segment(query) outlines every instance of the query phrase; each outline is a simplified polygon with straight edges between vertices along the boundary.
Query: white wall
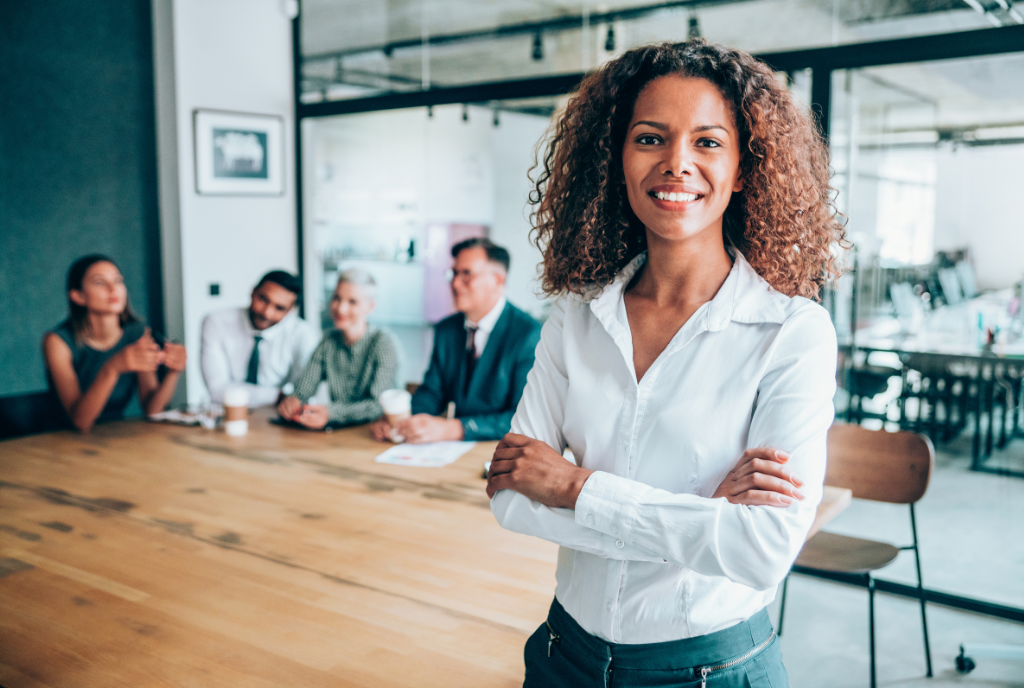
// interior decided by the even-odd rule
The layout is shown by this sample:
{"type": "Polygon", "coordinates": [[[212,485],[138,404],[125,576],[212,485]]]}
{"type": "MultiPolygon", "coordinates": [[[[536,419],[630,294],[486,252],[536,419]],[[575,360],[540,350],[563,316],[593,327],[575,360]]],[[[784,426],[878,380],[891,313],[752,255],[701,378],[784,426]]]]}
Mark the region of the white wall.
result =
{"type": "Polygon", "coordinates": [[[184,339],[190,355],[186,378],[188,402],[199,402],[205,393],[199,365],[200,328],[203,317],[211,311],[248,305],[250,290],[261,275],[272,268],[297,271],[296,239],[291,26],[283,0],[153,0],[160,172],[161,220],[164,252],[165,302],[171,336],[184,339]],[[201,196],[196,193],[192,113],[198,108],[280,116],[283,120],[284,195],[276,196],[201,196]],[[220,284],[220,296],[209,296],[209,284],[220,284]]]}
{"type": "Polygon", "coordinates": [[[534,162],[536,146],[546,134],[549,122],[546,118],[505,112],[500,114],[500,126],[492,130],[491,142],[495,167],[495,201],[493,226],[491,236],[493,241],[509,249],[512,259],[507,289],[508,299],[536,317],[542,315],[544,302],[539,293],[538,268],[542,256],[530,240],[531,224],[529,218],[530,207],[526,204],[532,187],[528,173],[534,162]]]}
{"type": "Polygon", "coordinates": [[[1006,288],[1024,277],[1024,218],[1021,211],[1021,195],[1024,188],[1024,146],[1020,145],[963,147],[955,151],[941,149],[936,153],[938,175],[935,246],[938,251],[968,246],[980,289],[1006,288]]]}
{"type": "Polygon", "coordinates": [[[902,151],[896,156],[909,165],[917,158],[918,169],[891,170],[885,165],[887,153],[875,151],[860,154],[857,165],[858,173],[848,229],[862,250],[871,255],[879,251],[885,218],[879,215],[885,210],[879,204],[882,179],[889,178],[920,181],[929,169],[934,172],[934,232],[930,245],[934,251],[954,250],[967,247],[977,276],[978,288],[1002,289],[1024,278],[1024,222],[1020,208],[1020,195],[1024,185],[1024,145],[995,146],[961,147],[954,151],[946,146],[918,151],[902,151]]]}

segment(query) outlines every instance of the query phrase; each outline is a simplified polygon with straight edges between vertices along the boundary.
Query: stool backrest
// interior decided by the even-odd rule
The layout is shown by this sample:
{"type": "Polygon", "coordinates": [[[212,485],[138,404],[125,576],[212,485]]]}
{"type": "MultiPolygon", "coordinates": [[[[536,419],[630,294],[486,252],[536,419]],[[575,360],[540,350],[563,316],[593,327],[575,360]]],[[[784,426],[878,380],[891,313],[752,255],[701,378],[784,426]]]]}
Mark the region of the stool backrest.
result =
{"type": "Polygon", "coordinates": [[[926,492],[934,465],[934,450],[931,441],[923,435],[906,431],[894,432],[868,430],[857,425],[837,423],[829,429],[827,445],[827,466],[825,484],[852,490],[853,497],[890,503],[909,504],[917,502],[926,492]]]}

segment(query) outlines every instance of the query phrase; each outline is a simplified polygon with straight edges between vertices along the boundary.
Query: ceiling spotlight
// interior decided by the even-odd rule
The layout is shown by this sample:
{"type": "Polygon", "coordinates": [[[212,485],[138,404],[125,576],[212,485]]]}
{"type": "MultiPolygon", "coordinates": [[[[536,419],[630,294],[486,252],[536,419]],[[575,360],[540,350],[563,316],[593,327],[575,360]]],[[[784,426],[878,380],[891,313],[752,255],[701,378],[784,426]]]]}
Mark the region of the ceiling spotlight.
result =
{"type": "Polygon", "coordinates": [[[604,48],[606,52],[613,52],[615,49],[615,38],[614,27],[611,25],[609,25],[608,29],[605,43],[604,48]]]}
{"type": "Polygon", "coordinates": [[[701,37],[701,33],[698,18],[696,14],[691,14],[689,18],[688,39],[692,40],[701,37]]]}
{"type": "Polygon", "coordinates": [[[535,61],[540,61],[544,59],[543,44],[541,31],[534,34],[532,49],[532,59],[535,61]]]}
{"type": "Polygon", "coordinates": [[[468,104],[463,104],[462,116],[462,120],[465,122],[469,122],[469,111],[468,104]]]}

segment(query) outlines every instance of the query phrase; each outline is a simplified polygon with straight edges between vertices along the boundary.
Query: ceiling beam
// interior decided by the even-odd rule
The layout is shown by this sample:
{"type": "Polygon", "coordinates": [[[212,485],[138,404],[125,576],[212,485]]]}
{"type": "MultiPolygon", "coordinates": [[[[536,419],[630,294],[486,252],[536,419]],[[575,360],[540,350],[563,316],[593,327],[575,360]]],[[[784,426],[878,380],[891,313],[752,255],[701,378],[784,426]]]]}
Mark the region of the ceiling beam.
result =
{"type": "MultiPolygon", "coordinates": [[[[762,54],[756,55],[780,72],[808,69],[824,71],[983,56],[1024,51],[1024,25],[889,40],[841,46],[762,54]]],[[[576,88],[585,75],[581,72],[508,81],[499,81],[400,93],[391,93],[367,97],[297,105],[298,118],[327,116],[412,107],[564,95],[576,88]]]]}
{"type": "MultiPolygon", "coordinates": [[[[426,38],[418,37],[393,41],[386,43],[304,55],[304,60],[312,62],[373,53],[382,53],[389,56],[395,51],[409,49],[421,49],[425,44],[434,46],[465,42],[487,40],[523,35],[578,30],[583,26],[585,17],[581,14],[558,16],[534,22],[524,22],[480,30],[430,36],[426,38]]],[[[591,26],[618,21],[634,20],[658,14],[749,2],[759,2],[763,0],[674,0],[666,2],[608,11],[589,13],[587,20],[591,26]]]]}

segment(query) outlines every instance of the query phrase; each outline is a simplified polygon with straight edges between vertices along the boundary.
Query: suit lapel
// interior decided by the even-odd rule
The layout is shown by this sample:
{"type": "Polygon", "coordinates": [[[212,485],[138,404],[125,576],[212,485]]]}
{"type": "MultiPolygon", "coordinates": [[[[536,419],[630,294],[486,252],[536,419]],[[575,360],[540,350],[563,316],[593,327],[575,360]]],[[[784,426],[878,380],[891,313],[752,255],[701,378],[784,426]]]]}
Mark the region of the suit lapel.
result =
{"type": "Polygon", "coordinates": [[[488,338],[484,351],[476,363],[466,396],[470,398],[476,398],[480,392],[483,381],[489,378],[493,378],[492,369],[496,366],[500,356],[504,349],[507,332],[510,327],[511,315],[511,304],[507,302],[488,338]]]}

